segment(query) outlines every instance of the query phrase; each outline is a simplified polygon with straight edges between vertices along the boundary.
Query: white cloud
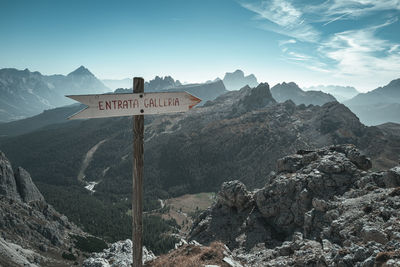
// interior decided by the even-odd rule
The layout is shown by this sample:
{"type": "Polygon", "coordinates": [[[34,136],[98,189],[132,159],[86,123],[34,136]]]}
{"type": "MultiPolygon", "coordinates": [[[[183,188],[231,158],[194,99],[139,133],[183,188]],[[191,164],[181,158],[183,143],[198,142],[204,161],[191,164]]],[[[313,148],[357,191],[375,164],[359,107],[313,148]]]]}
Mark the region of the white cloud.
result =
{"type": "Polygon", "coordinates": [[[394,10],[400,10],[400,0],[334,0],[331,5],[330,1],[325,2],[325,5],[329,5],[326,14],[330,15],[334,15],[347,13],[354,17],[358,17],[367,15],[373,13],[377,11],[394,10]]]}
{"type": "MultiPolygon", "coordinates": [[[[400,0],[328,0],[319,5],[312,5],[304,1],[300,6],[297,0],[263,0],[256,2],[242,4],[242,6],[256,13],[257,19],[264,22],[260,27],[266,30],[275,32],[292,38],[278,42],[285,60],[317,72],[328,74],[330,78],[335,77],[347,82],[353,81],[354,83],[369,89],[373,86],[380,85],[384,82],[398,77],[400,68],[400,44],[379,37],[379,30],[397,22],[400,9],[400,0]],[[375,16],[374,20],[379,19],[375,13],[386,11],[385,16],[389,19],[385,22],[374,26],[358,23],[359,17],[375,16]],[[355,20],[357,23],[347,24],[348,30],[333,32],[327,32],[325,26],[341,20],[355,20]]],[[[330,31],[335,27],[329,27],[330,31]]]]}
{"type": "Polygon", "coordinates": [[[394,44],[389,41],[378,38],[375,34],[377,27],[372,27],[364,29],[347,31],[335,34],[330,38],[319,48],[320,52],[330,59],[334,60],[337,64],[335,68],[337,76],[350,75],[354,75],[364,77],[382,75],[399,75],[398,71],[400,68],[400,55],[391,53],[392,49],[397,49],[398,45],[394,44]]]}

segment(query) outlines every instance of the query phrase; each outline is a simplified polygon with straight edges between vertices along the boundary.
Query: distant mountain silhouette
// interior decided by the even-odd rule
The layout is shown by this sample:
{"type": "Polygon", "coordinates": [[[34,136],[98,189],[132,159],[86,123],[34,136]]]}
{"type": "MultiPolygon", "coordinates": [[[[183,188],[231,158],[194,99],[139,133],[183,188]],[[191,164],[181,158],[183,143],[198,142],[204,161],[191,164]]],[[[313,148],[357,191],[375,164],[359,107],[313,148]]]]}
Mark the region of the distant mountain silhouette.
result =
{"type": "Polygon", "coordinates": [[[388,122],[393,122],[400,123],[400,78],[392,81],[387,85],[376,89],[366,93],[361,93],[349,100],[344,102],[360,119],[364,123],[367,125],[376,125],[388,122]]]}
{"type": "Polygon", "coordinates": [[[156,76],[154,79],[147,82],[145,82],[144,87],[145,91],[149,92],[154,91],[159,91],[161,90],[174,88],[178,87],[182,85],[179,80],[177,80],[175,81],[171,76],[167,76],[163,77],[156,76]]]}
{"type": "Polygon", "coordinates": [[[238,90],[247,85],[251,87],[256,87],[258,84],[256,77],[252,74],[245,76],[243,71],[241,70],[237,70],[232,73],[227,72],[223,78],[223,82],[227,90],[238,90]]]}
{"type": "Polygon", "coordinates": [[[293,82],[287,83],[283,82],[282,84],[278,84],[271,88],[271,91],[273,98],[279,102],[284,102],[288,100],[292,100],[297,105],[303,104],[307,105],[311,104],[316,105],[322,105],[328,102],[337,101],[332,95],[319,91],[304,91],[300,88],[299,88],[297,84],[293,82]]]}
{"type": "Polygon", "coordinates": [[[365,93],[361,93],[357,95],[345,103],[349,105],[364,105],[368,104],[391,103],[400,103],[400,78],[392,81],[388,84],[386,86],[380,87],[369,92],[365,93]]]}
{"type": "Polygon", "coordinates": [[[325,85],[319,85],[317,86],[313,86],[305,88],[302,89],[305,91],[321,91],[332,95],[340,102],[344,102],[342,101],[348,100],[360,93],[353,87],[349,86],[325,85]]]}
{"type": "Polygon", "coordinates": [[[32,116],[40,113],[44,110],[73,103],[73,101],[65,97],[65,95],[72,94],[103,93],[110,90],[100,81],[85,67],[82,66],[77,69],[66,76],[62,75],[53,75],[49,76],[43,75],[39,72],[31,72],[27,69],[23,70],[11,69],[0,69],[0,121],[5,122],[32,116]]]}

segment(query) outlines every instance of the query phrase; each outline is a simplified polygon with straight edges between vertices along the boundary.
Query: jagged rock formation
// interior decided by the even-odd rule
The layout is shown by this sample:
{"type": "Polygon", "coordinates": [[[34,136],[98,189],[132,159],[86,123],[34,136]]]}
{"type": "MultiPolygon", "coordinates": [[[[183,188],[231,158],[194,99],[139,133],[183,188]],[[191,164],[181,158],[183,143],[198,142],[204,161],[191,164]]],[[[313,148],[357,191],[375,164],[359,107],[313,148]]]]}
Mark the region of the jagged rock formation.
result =
{"type": "Polygon", "coordinates": [[[190,233],[190,238],[206,244],[219,239],[229,246],[239,258],[251,266],[380,266],[385,263],[389,266],[398,266],[400,262],[400,224],[398,220],[400,213],[400,167],[395,167],[387,171],[377,172],[366,171],[371,167],[371,162],[352,145],[329,146],[318,150],[303,150],[293,155],[280,159],[277,164],[277,172],[269,175],[263,188],[250,192],[238,181],[224,183],[215,204],[209,209],[199,216],[190,233]]]}
{"type": "Polygon", "coordinates": [[[69,222],[67,218],[56,211],[49,205],[45,201],[42,195],[33,182],[28,172],[19,166],[14,174],[11,164],[0,150],[0,239],[0,263],[7,262],[11,266],[37,266],[54,266],[55,263],[58,266],[69,265],[61,257],[62,252],[74,247],[74,242],[70,239],[70,234],[81,235],[85,234],[73,224],[69,222]]]}
{"type": "Polygon", "coordinates": [[[279,102],[284,102],[288,100],[292,101],[297,105],[303,104],[308,105],[312,104],[313,105],[319,105],[321,106],[326,103],[331,102],[336,100],[332,95],[319,91],[304,91],[300,88],[299,88],[297,84],[293,82],[287,83],[283,82],[282,84],[277,84],[271,88],[272,97],[279,102]]]}
{"type": "MultiPolygon", "coordinates": [[[[130,267],[132,264],[132,241],[128,239],[127,240],[114,243],[108,248],[101,252],[92,254],[89,258],[84,261],[83,267],[130,267]]],[[[143,264],[156,258],[152,251],[147,250],[147,248],[143,246],[143,254],[142,258],[143,264]]]]}
{"type": "Polygon", "coordinates": [[[256,77],[252,74],[245,76],[243,71],[241,70],[237,70],[232,73],[227,72],[223,78],[223,82],[226,88],[231,91],[234,90],[238,90],[246,86],[252,87],[256,87],[258,84],[256,77]]]}

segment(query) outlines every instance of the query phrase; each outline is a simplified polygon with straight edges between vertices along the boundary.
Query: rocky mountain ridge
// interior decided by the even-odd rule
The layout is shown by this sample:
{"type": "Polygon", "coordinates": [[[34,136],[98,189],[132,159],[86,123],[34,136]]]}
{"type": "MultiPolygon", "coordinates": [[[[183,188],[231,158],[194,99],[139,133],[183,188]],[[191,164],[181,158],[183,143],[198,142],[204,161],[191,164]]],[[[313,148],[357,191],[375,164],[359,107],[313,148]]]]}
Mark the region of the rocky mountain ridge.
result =
{"type": "Polygon", "coordinates": [[[308,105],[312,104],[313,105],[322,105],[326,103],[336,101],[336,100],[331,94],[325,93],[321,91],[303,91],[296,83],[292,82],[288,83],[284,82],[276,85],[271,88],[272,97],[279,102],[284,102],[288,100],[292,101],[297,105],[303,104],[308,105]]]}
{"type": "MultiPolygon", "coordinates": [[[[275,170],[265,180],[265,186],[249,192],[244,184],[236,180],[223,183],[214,204],[197,218],[189,236],[190,242],[182,240],[167,254],[156,257],[149,256],[146,249],[144,260],[146,266],[218,266],[222,267],[307,266],[323,267],[328,266],[400,266],[400,224],[399,220],[400,194],[400,165],[385,171],[378,172],[370,171],[373,163],[353,145],[337,145],[314,150],[301,150],[294,154],[278,159],[275,170]]],[[[129,266],[130,254],[126,254],[127,249],[121,249],[121,243],[128,248],[130,243],[126,241],[117,243],[102,253],[93,254],[85,263],[85,267],[104,266],[129,266]],[[113,259],[121,265],[108,263],[108,259],[113,259]]]]}
{"type": "Polygon", "coordinates": [[[381,172],[366,171],[371,167],[371,162],[352,145],[329,146],[316,150],[300,151],[296,154],[278,160],[276,173],[272,173],[266,178],[264,187],[250,192],[240,181],[224,182],[215,204],[197,218],[189,237],[207,245],[217,239],[226,244],[240,260],[250,266],[398,266],[400,262],[400,224],[398,220],[400,203],[400,166],[381,172]]]}

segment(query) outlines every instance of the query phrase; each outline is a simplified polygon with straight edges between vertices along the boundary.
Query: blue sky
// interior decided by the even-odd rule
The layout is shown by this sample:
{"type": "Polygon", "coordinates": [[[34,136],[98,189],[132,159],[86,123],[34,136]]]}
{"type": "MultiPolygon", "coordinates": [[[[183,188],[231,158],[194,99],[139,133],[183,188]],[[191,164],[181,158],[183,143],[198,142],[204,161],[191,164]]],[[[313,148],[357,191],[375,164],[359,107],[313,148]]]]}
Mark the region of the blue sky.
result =
{"type": "Polygon", "coordinates": [[[246,74],[254,73],[260,81],[268,82],[271,86],[282,81],[293,81],[302,86],[322,84],[353,85],[360,91],[368,91],[400,77],[400,0],[270,0],[264,1],[218,0],[194,0],[92,1],[76,0],[38,1],[0,0],[0,68],[9,67],[39,71],[44,74],[67,74],[81,65],[87,66],[97,77],[116,79],[139,76],[150,79],[157,75],[170,75],[179,80],[189,82],[201,82],[223,76],[225,72],[241,68],[246,74]]]}

